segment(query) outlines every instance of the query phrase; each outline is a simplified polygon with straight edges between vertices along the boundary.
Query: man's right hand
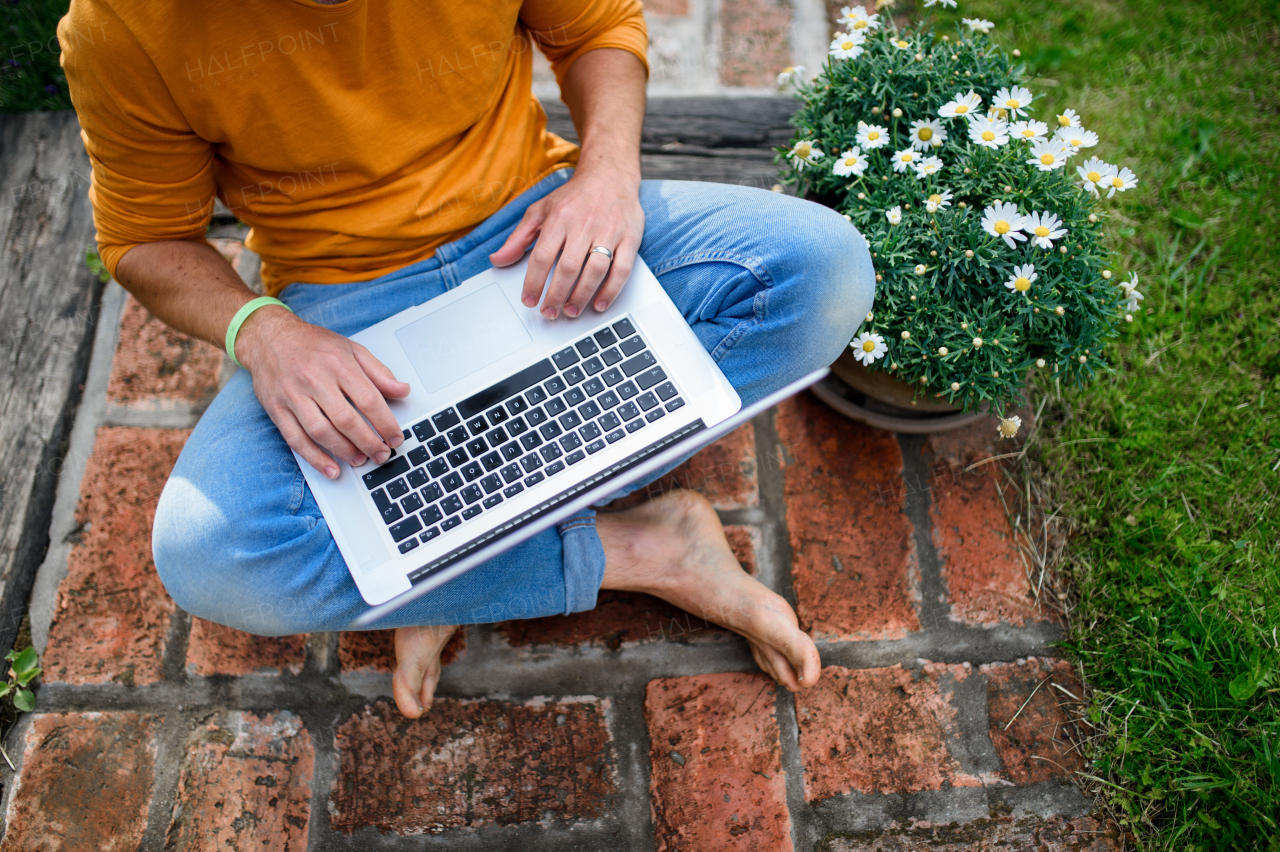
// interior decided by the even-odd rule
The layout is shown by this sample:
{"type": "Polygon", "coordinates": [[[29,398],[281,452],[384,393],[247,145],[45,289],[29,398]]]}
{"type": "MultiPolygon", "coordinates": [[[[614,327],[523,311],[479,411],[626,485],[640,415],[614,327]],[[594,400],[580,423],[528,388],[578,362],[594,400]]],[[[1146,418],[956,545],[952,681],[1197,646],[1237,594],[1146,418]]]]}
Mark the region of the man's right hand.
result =
{"type": "Polygon", "coordinates": [[[408,384],[397,380],[390,370],[363,346],[325,328],[308,323],[279,306],[270,305],[253,312],[238,332],[235,348],[237,359],[250,371],[256,396],[291,448],[329,479],[336,478],[340,471],[328,453],[357,467],[369,459],[380,464],[390,456],[390,450],[404,442],[400,428],[385,398],[403,398],[411,392],[408,384]]]}

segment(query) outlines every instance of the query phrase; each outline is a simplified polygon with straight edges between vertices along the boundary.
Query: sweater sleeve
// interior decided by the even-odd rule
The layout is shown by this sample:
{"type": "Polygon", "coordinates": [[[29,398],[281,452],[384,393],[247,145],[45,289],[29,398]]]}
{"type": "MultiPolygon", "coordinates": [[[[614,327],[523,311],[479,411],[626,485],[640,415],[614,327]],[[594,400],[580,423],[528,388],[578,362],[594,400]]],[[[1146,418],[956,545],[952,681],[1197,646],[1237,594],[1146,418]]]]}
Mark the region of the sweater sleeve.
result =
{"type": "Polygon", "coordinates": [[[213,144],[196,136],[171,96],[155,64],[119,16],[102,0],[72,0],[68,14],[59,22],[58,37],[62,50],[61,59],[93,172],[89,190],[101,259],[113,277],[121,257],[131,248],[142,243],[175,240],[203,240],[212,213],[215,192],[213,144]]]}
{"type": "Polygon", "coordinates": [[[648,73],[647,53],[648,37],[640,0],[525,0],[519,15],[550,62],[558,83],[562,85],[568,69],[577,58],[589,51],[601,48],[617,48],[629,51],[640,59],[648,73]]]}

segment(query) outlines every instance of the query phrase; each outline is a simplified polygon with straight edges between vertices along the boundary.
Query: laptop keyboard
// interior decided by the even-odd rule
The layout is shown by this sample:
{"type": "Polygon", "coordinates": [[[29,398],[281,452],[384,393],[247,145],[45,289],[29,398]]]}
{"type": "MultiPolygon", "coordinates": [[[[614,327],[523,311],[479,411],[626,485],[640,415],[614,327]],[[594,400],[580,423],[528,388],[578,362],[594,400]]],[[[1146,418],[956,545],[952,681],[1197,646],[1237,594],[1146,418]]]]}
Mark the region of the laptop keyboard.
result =
{"type": "Polygon", "coordinates": [[[403,555],[529,489],[543,487],[563,471],[612,444],[630,440],[645,427],[686,404],[679,391],[628,318],[599,329],[553,355],[536,362],[484,390],[403,430],[407,442],[384,464],[362,476],[369,496],[403,555]]]}

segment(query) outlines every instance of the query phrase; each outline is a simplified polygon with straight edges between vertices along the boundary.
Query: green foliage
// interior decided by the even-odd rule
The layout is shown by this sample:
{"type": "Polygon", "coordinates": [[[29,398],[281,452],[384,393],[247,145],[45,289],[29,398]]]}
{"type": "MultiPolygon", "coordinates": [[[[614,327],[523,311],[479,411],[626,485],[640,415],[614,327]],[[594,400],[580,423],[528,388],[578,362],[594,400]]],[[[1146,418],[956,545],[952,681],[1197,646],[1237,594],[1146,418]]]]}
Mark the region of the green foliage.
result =
{"type": "Polygon", "coordinates": [[[29,647],[20,652],[15,649],[6,654],[5,658],[10,664],[9,679],[0,682],[0,699],[11,696],[11,700],[17,709],[26,712],[34,711],[35,703],[34,692],[26,688],[42,671],[36,649],[29,647]]]}
{"type": "Polygon", "coordinates": [[[110,275],[102,261],[98,252],[95,248],[90,248],[86,250],[85,262],[89,270],[104,284],[110,282],[110,275]]]}
{"type": "MultiPolygon", "coordinates": [[[[1103,364],[1103,350],[1122,322],[1126,297],[1117,280],[1105,281],[1104,208],[1076,182],[1074,163],[1047,171],[1029,163],[1032,146],[1018,137],[995,149],[971,141],[966,117],[939,117],[941,106],[972,90],[993,110],[998,89],[1019,85],[1025,71],[985,35],[940,36],[925,24],[908,30],[870,33],[857,58],[831,59],[812,84],[798,86],[805,103],[794,118],[797,145],[815,145],[824,155],[808,162],[786,149],[784,180],[811,198],[838,209],[857,225],[869,244],[879,276],[875,307],[862,332],[882,335],[889,352],[869,368],[886,369],[921,391],[969,409],[989,401],[997,412],[1021,401],[1025,377],[1036,368],[1080,386],[1090,382],[1103,364]],[[1052,212],[1068,233],[1047,249],[1023,240],[1014,248],[982,227],[983,210],[998,201],[1015,204],[1021,214],[1052,212]],[[938,120],[946,137],[932,129],[917,157],[940,157],[944,168],[928,178],[893,167],[894,153],[912,146],[912,122],[938,120]],[[837,175],[841,153],[858,147],[870,163],[863,175],[837,175]],[[856,138],[861,124],[888,127],[891,144],[870,150],[856,138]],[[1005,284],[1018,279],[1017,267],[1033,264],[1036,277],[1028,290],[1012,290],[1005,284]],[[886,211],[900,210],[902,222],[893,225],[886,211]],[[930,195],[944,204],[929,213],[930,195]]],[[[1048,114],[1049,135],[1059,127],[1058,117],[1048,114]]],[[[1092,156],[1087,148],[1073,162],[1092,156]]]]}
{"type": "Polygon", "coordinates": [[[56,36],[57,23],[68,10],[69,0],[7,0],[0,3],[0,113],[13,113],[72,109],[66,79],[59,62],[60,49],[56,36]]]}

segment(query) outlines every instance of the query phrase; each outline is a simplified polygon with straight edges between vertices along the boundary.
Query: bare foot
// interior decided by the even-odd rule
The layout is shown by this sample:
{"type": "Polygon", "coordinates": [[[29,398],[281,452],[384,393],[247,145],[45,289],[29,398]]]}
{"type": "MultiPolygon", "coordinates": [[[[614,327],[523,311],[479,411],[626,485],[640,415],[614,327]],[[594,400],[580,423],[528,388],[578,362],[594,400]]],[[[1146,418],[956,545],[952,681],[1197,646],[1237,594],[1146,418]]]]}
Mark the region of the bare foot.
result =
{"type": "Polygon", "coordinates": [[[757,664],[781,684],[791,691],[817,684],[821,666],[819,654],[811,638],[799,628],[797,617],[789,604],[742,569],[728,543],[716,512],[705,498],[693,491],[678,491],[624,512],[597,515],[597,527],[607,558],[602,588],[643,592],[657,596],[687,611],[739,633],[747,639],[757,664]]]}
{"type": "Polygon", "coordinates": [[[443,626],[404,627],[396,629],[394,638],[397,666],[393,678],[393,693],[400,712],[405,716],[412,719],[418,718],[431,706],[441,671],[440,658],[441,652],[456,630],[456,626],[443,626]]]}

